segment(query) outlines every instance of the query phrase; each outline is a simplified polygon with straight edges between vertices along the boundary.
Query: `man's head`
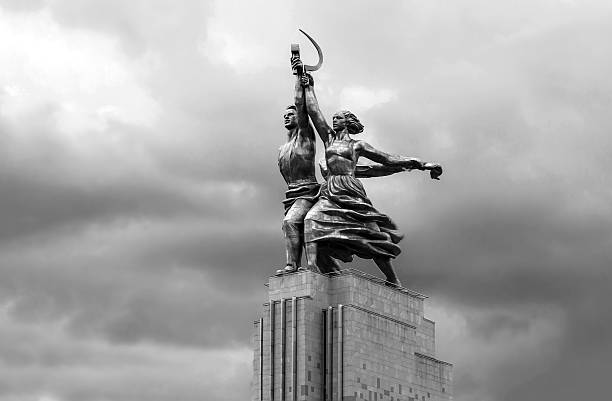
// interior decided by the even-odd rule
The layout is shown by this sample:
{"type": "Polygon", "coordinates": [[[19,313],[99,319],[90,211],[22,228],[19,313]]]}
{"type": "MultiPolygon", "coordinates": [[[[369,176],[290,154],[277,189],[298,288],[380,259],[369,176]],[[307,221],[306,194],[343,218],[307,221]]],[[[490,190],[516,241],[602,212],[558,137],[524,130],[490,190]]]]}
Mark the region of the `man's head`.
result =
{"type": "Polygon", "coordinates": [[[283,116],[284,120],[284,125],[286,129],[291,129],[296,127],[297,125],[297,110],[295,105],[288,105],[283,116]]]}

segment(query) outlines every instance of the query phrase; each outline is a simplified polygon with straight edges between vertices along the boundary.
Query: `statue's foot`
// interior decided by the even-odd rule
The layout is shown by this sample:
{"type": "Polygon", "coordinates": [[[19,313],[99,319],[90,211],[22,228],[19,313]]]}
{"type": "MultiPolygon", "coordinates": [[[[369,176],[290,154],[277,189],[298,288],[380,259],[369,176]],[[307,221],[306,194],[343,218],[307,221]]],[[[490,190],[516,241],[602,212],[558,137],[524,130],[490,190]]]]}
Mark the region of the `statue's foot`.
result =
{"type": "Polygon", "coordinates": [[[287,265],[286,267],[282,269],[278,269],[275,274],[276,276],[281,275],[291,273],[298,271],[298,268],[295,266],[291,265],[287,265]]]}
{"type": "Polygon", "coordinates": [[[390,281],[385,281],[385,285],[395,288],[401,288],[402,286],[402,285],[399,279],[395,278],[397,279],[390,281]]]}
{"type": "Polygon", "coordinates": [[[305,271],[312,271],[317,273],[321,272],[320,271],[317,265],[312,264],[308,264],[305,268],[302,269],[305,271]]]}

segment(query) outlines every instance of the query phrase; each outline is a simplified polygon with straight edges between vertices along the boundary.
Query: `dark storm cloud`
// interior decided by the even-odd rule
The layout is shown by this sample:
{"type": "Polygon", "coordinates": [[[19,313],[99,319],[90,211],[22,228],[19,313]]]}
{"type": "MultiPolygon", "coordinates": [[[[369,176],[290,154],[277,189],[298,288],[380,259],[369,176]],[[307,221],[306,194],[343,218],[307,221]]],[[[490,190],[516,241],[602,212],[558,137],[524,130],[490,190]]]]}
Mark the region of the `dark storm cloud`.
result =
{"type": "MultiPolygon", "coordinates": [[[[244,334],[250,331],[252,318],[261,302],[262,289],[248,286],[246,280],[236,280],[230,284],[221,275],[209,272],[211,266],[223,266],[224,260],[207,262],[203,256],[197,257],[192,261],[178,253],[171,257],[173,251],[193,251],[208,240],[205,227],[193,228],[193,223],[172,223],[170,228],[148,223],[118,224],[114,230],[92,230],[66,234],[64,241],[52,241],[44,245],[39,237],[32,242],[38,244],[38,251],[29,250],[29,257],[21,256],[24,246],[4,247],[3,272],[10,278],[2,283],[3,302],[10,305],[8,311],[13,318],[29,322],[52,322],[60,319],[73,335],[86,338],[101,336],[115,343],[136,343],[144,341],[183,346],[215,347],[245,341],[244,334]],[[178,248],[167,245],[195,237],[201,239],[198,244],[191,243],[178,248]],[[222,295],[227,291],[240,290],[241,299],[229,300],[222,295]],[[73,242],[79,237],[79,249],[67,250],[67,246],[73,242]],[[156,245],[162,247],[156,260],[152,250],[156,245]],[[152,254],[143,260],[142,254],[152,254]]],[[[243,271],[235,271],[231,274],[254,277],[262,273],[242,265],[243,271]]]]}
{"type": "Polygon", "coordinates": [[[237,352],[229,350],[213,352],[201,351],[194,348],[186,350],[143,345],[119,346],[99,341],[90,341],[64,336],[60,325],[45,325],[44,333],[39,325],[10,322],[3,313],[3,329],[0,333],[2,353],[0,364],[2,393],[3,399],[93,400],[100,399],[128,400],[142,397],[158,400],[176,397],[187,400],[199,399],[204,392],[217,399],[229,399],[208,385],[201,377],[207,377],[223,387],[246,373],[249,365],[237,363],[243,357],[244,349],[237,352]],[[227,367],[222,376],[209,367],[208,363],[218,363],[222,360],[227,367]]]}
{"type": "MultiPolygon", "coordinates": [[[[182,177],[148,164],[137,166],[108,158],[97,165],[91,166],[94,171],[85,175],[74,166],[74,155],[55,143],[45,144],[44,140],[38,143],[36,153],[15,157],[10,145],[5,146],[0,179],[5,193],[0,202],[3,224],[0,230],[0,238],[7,240],[26,234],[72,225],[93,224],[108,221],[127,219],[168,218],[187,214],[200,219],[212,218],[217,219],[227,217],[234,212],[228,210],[232,197],[240,195],[241,188],[248,192],[248,178],[234,179],[234,184],[226,178],[212,176],[210,181],[197,180],[193,177],[182,177]],[[118,170],[118,174],[109,170],[118,170]]],[[[18,130],[4,129],[4,135],[17,137],[22,134],[22,127],[18,130]]],[[[38,138],[55,135],[50,123],[38,138]]],[[[129,136],[131,128],[117,125],[112,128],[129,136]]],[[[259,191],[257,185],[253,184],[251,192],[269,193],[269,191],[259,191]]],[[[34,115],[34,119],[41,121],[41,115],[34,115]]]]}

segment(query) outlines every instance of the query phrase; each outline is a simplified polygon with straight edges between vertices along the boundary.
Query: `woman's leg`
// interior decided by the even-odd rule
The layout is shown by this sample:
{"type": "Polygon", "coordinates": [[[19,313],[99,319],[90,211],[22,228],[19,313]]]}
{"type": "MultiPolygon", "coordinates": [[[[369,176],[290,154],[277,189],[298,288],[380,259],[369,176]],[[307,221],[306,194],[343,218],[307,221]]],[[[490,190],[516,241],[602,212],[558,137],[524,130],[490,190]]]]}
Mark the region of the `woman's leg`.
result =
{"type": "Polygon", "coordinates": [[[317,244],[316,242],[306,242],[305,245],[307,264],[307,268],[318,273],[319,269],[316,262],[317,258],[318,249],[317,244]]]}
{"type": "Polygon", "coordinates": [[[401,286],[401,282],[397,277],[392,266],[390,257],[380,257],[378,258],[374,258],[374,261],[381,271],[386,277],[386,282],[396,286],[401,286]]]}
{"type": "Polygon", "coordinates": [[[333,272],[337,272],[341,270],[339,263],[326,252],[325,247],[318,246],[317,253],[317,265],[320,272],[324,274],[333,272]]]}
{"type": "Polygon", "coordinates": [[[313,234],[317,224],[316,220],[320,213],[323,204],[321,198],[307,213],[304,219],[304,235],[305,251],[308,269],[316,272],[320,272],[317,262],[318,252],[318,245],[313,234]]]}

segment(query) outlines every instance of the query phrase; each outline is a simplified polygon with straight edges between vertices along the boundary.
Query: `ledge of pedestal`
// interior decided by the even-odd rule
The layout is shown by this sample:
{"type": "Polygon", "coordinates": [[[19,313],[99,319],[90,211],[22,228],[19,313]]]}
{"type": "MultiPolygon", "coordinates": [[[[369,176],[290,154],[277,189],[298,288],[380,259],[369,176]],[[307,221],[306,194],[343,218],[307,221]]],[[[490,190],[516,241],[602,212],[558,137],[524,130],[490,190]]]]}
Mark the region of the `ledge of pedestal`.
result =
{"type": "Polygon", "coordinates": [[[323,307],[340,305],[355,306],[386,315],[412,324],[419,323],[423,315],[423,300],[427,298],[424,294],[401,287],[394,287],[385,284],[384,280],[372,276],[354,269],[346,269],[335,273],[323,274],[311,271],[301,271],[293,273],[270,277],[268,285],[269,293],[269,301],[275,301],[297,297],[310,297],[323,307]]]}

